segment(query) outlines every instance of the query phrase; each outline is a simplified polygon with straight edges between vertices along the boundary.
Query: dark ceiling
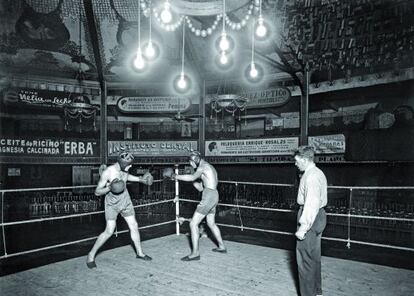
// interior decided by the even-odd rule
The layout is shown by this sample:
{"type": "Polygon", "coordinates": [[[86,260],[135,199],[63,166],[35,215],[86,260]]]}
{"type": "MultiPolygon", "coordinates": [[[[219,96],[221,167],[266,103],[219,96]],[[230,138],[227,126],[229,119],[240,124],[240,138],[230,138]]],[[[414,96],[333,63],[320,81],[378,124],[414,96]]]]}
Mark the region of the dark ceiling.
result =
{"type": "MultiPolygon", "coordinates": [[[[184,70],[192,77],[196,85],[201,85],[203,80],[212,81],[221,81],[225,79],[242,79],[252,56],[252,25],[259,15],[260,0],[226,0],[227,23],[225,28],[234,41],[233,58],[235,63],[227,70],[220,69],[215,61],[218,55],[217,41],[222,31],[222,21],[223,1],[199,0],[180,0],[170,1],[173,14],[172,27],[163,26],[159,19],[161,8],[165,1],[128,0],[0,0],[0,75],[33,75],[57,78],[80,78],[94,81],[142,86],[158,83],[168,83],[181,71],[182,59],[183,26],[185,30],[184,70]],[[142,47],[148,42],[150,14],[152,38],[161,51],[157,60],[148,63],[145,71],[138,73],[132,67],[138,45],[138,11],[140,11],[140,34],[142,47]]],[[[367,74],[412,67],[414,52],[414,1],[404,0],[339,1],[321,0],[317,1],[263,0],[262,11],[271,33],[265,41],[255,40],[255,62],[262,66],[267,77],[278,79],[292,79],[293,83],[300,81],[301,74],[307,63],[312,73],[312,82],[333,80],[342,77],[367,74]]]]}

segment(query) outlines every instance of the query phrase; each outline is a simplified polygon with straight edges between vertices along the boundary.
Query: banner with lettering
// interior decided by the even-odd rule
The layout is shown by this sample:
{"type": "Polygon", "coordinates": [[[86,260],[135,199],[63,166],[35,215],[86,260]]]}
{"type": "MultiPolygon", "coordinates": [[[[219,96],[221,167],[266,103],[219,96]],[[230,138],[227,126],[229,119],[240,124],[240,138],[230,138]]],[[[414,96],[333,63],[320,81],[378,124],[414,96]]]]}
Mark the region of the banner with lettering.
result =
{"type": "Polygon", "coordinates": [[[70,97],[70,93],[66,92],[52,91],[48,90],[26,89],[9,89],[4,91],[3,95],[3,99],[5,104],[11,104],[15,103],[22,104],[30,106],[45,107],[61,108],[73,103],[73,101],[70,97]]]}
{"type": "Polygon", "coordinates": [[[121,112],[128,113],[134,113],[157,112],[166,113],[170,112],[173,113],[179,111],[183,112],[190,108],[192,102],[191,98],[187,97],[120,97],[117,102],[117,107],[121,112]]]}
{"type": "Polygon", "coordinates": [[[318,154],[341,154],[345,153],[345,136],[342,134],[336,134],[334,135],[330,135],[316,136],[308,137],[308,141],[309,145],[315,148],[315,153],[318,154]]]}
{"type": "Polygon", "coordinates": [[[152,156],[156,157],[179,156],[188,156],[190,152],[197,149],[197,141],[108,141],[108,156],[113,157],[118,156],[120,152],[127,151],[131,153],[137,157],[145,157],[152,156]]]}
{"type": "MultiPolygon", "coordinates": [[[[256,90],[248,91],[240,93],[237,92],[237,94],[246,98],[247,100],[247,108],[264,108],[280,106],[286,104],[289,100],[291,96],[289,89],[282,87],[274,87],[269,89],[261,90],[256,90]]],[[[206,102],[209,103],[215,99],[215,95],[206,95],[206,102]]]]}
{"type": "Polygon", "coordinates": [[[94,140],[74,139],[70,139],[36,138],[9,138],[5,137],[0,139],[0,156],[17,156],[25,157],[27,156],[34,157],[99,157],[99,143],[94,140]]]}
{"type": "Polygon", "coordinates": [[[283,87],[277,87],[258,91],[249,91],[240,94],[248,98],[248,102],[247,106],[250,108],[262,108],[280,106],[286,104],[289,100],[291,96],[290,92],[287,88],[283,87]]]}
{"type": "Polygon", "coordinates": [[[287,137],[285,138],[274,138],[256,139],[232,140],[206,141],[205,154],[207,156],[238,156],[255,155],[259,156],[264,155],[291,155],[298,146],[298,137],[287,137]]]}

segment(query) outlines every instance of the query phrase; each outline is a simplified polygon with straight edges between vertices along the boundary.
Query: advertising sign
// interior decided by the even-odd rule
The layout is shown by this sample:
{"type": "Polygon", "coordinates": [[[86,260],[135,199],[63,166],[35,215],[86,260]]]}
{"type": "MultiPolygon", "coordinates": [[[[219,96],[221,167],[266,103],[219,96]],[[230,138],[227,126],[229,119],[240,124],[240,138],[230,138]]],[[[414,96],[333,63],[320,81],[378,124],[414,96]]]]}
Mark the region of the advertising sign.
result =
{"type": "Polygon", "coordinates": [[[94,140],[72,139],[62,139],[40,138],[0,138],[0,156],[20,156],[43,157],[98,157],[99,155],[98,143],[94,140]]]}
{"type": "Polygon", "coordinates": [[[267,155],[291,155],[298,146],[298,137],[287,137],[285,138],[274,138],[256,139],[232,140],[206,141],[205,154],[207,156],[241,156],[254,155],[258,156],[267,155]]]}
{"type": "Polygon", "coordinates": [[[281,106],[289,101],[291,95],[289,89],[282,87],[275,87],[277,88],[272,88],[264,90],[241,93],[241,95],[245,96],[248,100],[247,106],[250,108],[262,108],[276,106],[281,106]]]}
{"type": "Polygon", "coordinates": [[[157,157],[164,156],[162,157],[175,156],[188,156],[190,152],[197,149],[197,141],[108,141],[108,156],[113,157],[117,156],[121,151],[127,151],[131,153],[137,157],[145,157],[152,156],[157,157]]]}
{"type": "Polygon", "coordinates": [[[167,112],[173,113],[179,111],[183,112],[187,110],[191,105],[191,99],[187,97],[120,97],[117,102],[117,107],[121,112],[128,113],[162,112],[167,112]]]}
{"type": "Polygon", "coordinates": [[[342,134],[336,134],[334,135],[330,135],[318,136],[308,137],[308,139],[309,145],[315,148],[315,153],[318,154],[341,154],[345,153],[345,136],[342,134]]]}
{"type": "Polygon", "coordinates": [[[73,103],[73,101],[70,97],[69,99],[70,93],[64,92],[46,90],[24,89],[9,89],[3,92],[3,99],[6,105],[7,104],[17,103],[31,106],[60,108],[64,107],[73,103]]]}

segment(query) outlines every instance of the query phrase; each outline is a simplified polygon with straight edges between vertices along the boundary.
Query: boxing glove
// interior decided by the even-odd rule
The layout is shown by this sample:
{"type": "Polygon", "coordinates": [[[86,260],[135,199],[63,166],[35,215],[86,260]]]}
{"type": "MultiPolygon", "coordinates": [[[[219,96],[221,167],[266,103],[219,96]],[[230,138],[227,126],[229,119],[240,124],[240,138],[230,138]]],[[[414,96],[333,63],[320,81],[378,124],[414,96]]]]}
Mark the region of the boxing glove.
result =
{"type": "Polygon", "coordinates": [[[142,177],[146,185],[151,186],[153,183],[154,178],[153,177],[151,173],[147,172],[142,176],[142,177]]]}
{"type": "Polygon", "coordinates": [[[171,168],[165,168],[163,171],[162,175],[164,179],[165,178],[174,179],[175,175],[173,169],[171,168]]]}
{"type": "Polygon", "coordinates": [[[110,191],[114,194],[118,194],[122,193],[125,189],[125,182],[121,180],[117,179],[114,179],[110,184],[110,191]]]}

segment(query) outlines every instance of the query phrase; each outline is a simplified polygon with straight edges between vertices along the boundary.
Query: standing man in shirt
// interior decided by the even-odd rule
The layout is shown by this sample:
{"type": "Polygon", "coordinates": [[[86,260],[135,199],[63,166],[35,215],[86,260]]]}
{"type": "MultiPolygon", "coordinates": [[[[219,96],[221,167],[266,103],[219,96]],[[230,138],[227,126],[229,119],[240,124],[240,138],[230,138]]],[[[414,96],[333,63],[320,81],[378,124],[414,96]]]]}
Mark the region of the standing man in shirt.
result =
{"type": "Polygon", "coordinates": [[[314,164],[314,149],[309,146],[300,146],[294,154],[295,164],[300,171],[303,172],[298,189],[297,201],[300,207],[298,214],[298,227],[295,234],[298,239],[296,249],[297,262],[298,266],[300,292],[301,296],[309,296],[322,295],[321,270],[321,237],[326,225],[326,214],[324,208],[327,204],[327,181],[323,172],[314,164]]]}

